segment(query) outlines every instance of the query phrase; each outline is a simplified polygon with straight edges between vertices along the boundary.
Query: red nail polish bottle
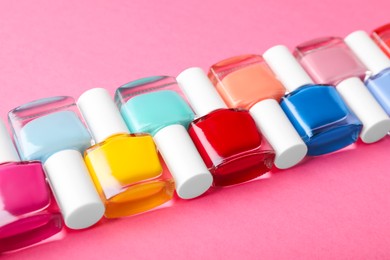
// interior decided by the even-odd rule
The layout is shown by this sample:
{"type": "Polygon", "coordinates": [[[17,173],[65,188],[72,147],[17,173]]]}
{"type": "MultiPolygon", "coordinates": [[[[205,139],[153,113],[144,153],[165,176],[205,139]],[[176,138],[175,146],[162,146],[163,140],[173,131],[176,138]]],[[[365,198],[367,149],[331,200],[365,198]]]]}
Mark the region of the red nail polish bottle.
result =
{"type": "Polygon", "coordinates": [[[385,25],[384,25],[374,30],[371,35],[374,40],[386,54],[390,57],[390,23],[385,25]]]}
{"type": "Polygon", "coordinates": [[[218,94],[207,76],[201,68],[189,68],[181,73],[177,78],[179,85],[187,97],[198,118],[191,123],[189,129],[189,133],[194,143],[203,159],[213,176],[215,186],[224,186],[231,185],[247,181],[257,177],[269,171],[273,165],[275,154],[258,130],[254,121],[247,110],[235,109],[228,109],[225,103],[218,94]]]}

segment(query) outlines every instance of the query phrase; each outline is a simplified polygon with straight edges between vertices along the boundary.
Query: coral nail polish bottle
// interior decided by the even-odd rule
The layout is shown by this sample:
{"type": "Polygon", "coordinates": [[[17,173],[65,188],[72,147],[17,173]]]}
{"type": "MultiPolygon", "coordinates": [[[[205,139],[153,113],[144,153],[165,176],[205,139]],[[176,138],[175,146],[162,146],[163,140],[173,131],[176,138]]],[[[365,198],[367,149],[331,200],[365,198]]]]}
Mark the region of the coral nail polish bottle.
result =
{"type": "Polygon", "coordinates": [[[303,159],[307,152],[307,147],[298,134],[281,108],[278,102],[285,93],[285,89],[272,72],[261,56],[253,55],[244,55],[220,61],[211,67],[208,75],[213,84],[222,98],[229,108],[248,109],[258,128],[275,152],[275,166],[281,169],[285,169],[294,166],[303,159]]]}
{"type": "Polygon", "coordinates": [[[191,199],[199,196],[208,190],[212,183],[212,177],[190,137],[187,131],[188,126],[194,118],[194,113],[180,94],[176,81],[173,77],[163,76],[155,76],[137,80],[129,83],[117,89],[115,96],[115,100],[130,131],[134,133],[148,133],[152,135],[159,151],[175,181],[176,191],[179,197],[185,199],[191,199]]]}
{"type": "Polygon", "coordinates": [[[115,104],[106,89],[96,88],[87,91],[79,97],[77,104],[91,132],[96,144],[85,151],[85,161],[94,182],[106,207],[105,216],[111,218],[126,216],[146,211],[162,204],[171,199],[174,191],[174,183],[172,178],[168,173],[163,171],[154,141],[150,134],[130,134],[128,129],[115,104]]]}
{"type": "Polygon", "coordinates": [[[346,43],[363,64],[367,67],[370,72],[369,76],[365,80],[365,84],[371,93],[381,105],[388,115],[390,115],[390,60],[374,42],[366,32],[362,31],[357,31],[352,33],[345,38],[346,43]]]}
{"type": "Polygon", "coordinates": [[[65,96],[60,96],[36,100],[18,107],[10,111],[8,115],[13,131],[18,150],[23,160],[38,160],[42,162],[49,182],[59,206],[66,225],[72,229],[80,229],[88,227],[96,223],[102,216],[104,212],[104,206],[96,190],[90,177],[81,154],[87,148],[91,145],[91,138],[88,131],[78,116],[78,112],[73,98],[65,96]]]}
{"type": "Polygon", "coordinates": [[[271,48],[264,53],[263,57],[277,76],[287,89],[290,92],[282,98],[281,106],[288,117],[308,147],[308,155],[316,156],[332,152],[345,147],[353,143],[357,140],[362,127],[361,123],[345,104],[341,97],[333,86],[314,84],[312,80],[285,46],[279,45],[271,48]]]}
{"type": "Polygon", "coordinates": [[[228,109],[226,105],[202,69],[194,67],[183,71],[177,78],[178,84],[188,99],[198,118],[192,122],[189,127],[189,133],[194,143],[203,159],[213,176],[215,186],[224,186],[231,185],[247,181],[257,177],[269,171],[273,165],[274,157],[274,151],[267,144],[258,130],[254,121],[247,110],[233,109],[228,109]]]}
{"type": "Polygon", "coordinates": [[[387,55],[389,58],[390,56],[390,24],[386,24],[376,29],[372,32],[372,37],[374,40],[387,55]]]}
{"type": "Polygon", "coordinates": [[[60,232],[62,228],[62,222],[61,215],[51,200],[51,193],[47,184],[41,162],[35,161],[21,161],[13,145],[3,121],[0,121],[0,253],[21,248],[32,245],[48,238],[60,232]]]}
{"type": "Polygon", "coordinates": [[[360,136],[361,140],[365,143],[372,143],[378,141],[388,134],[390,127],[390,119],[382,108],[371,94],[362,81],[365,77],[366,69],[341,38],[335,37],[327,37],[313,40],[297,46],[294,52],[295,56],[304,68],[313,79],[315,83],[335,85],[336,89],[350,109],[357,117],[362,122],[363,126],[360,136]]]}

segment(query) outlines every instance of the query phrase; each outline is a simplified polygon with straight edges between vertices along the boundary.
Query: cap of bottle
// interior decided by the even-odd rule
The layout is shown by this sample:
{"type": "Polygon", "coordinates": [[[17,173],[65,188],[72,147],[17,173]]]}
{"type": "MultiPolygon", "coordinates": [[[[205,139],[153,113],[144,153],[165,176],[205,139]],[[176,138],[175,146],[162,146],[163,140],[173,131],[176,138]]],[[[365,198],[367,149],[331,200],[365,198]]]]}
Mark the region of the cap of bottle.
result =
{"type": "Polygon", "coordinates": [[[263,57],[267,63],[288,91],[291,92],[302,86],[315,83],[314,82],[295,58],[286,46],[281,45],[277,45],[267,50],[263,55],[263,57]]]}
{"type": "Polygon", "coordinates": [[[390,129],[390,119],[386,113],[371,94],[362,81],[358,77],[353,77],[341,81],[336,87],[338,92],[346,103],[362,123],[363,127],[360,136],[361,140],[366,143],[372,143],[377,141],[386,136],[390,129]]]}
{"type": "Polygon", "coordinates": [[[66,226],[72,229],[83,229],[91,226],[100,220],[104,213],[105,208],[94,186],[81,154],[76,150],[63,150],[52,155],[47,159],[43,165],[51,187],[62,213],[66,226]]]}
{"type": "MultiPolygon", "coordinates": [[[[307,152],[307,148],[276,101],[268,99],[254,105],[250,110],[252,116],[258,127],[275,151],[276,154],[275,165],[279,168],[283,169],[291,167],[303,159],[307,152]]],[[[201,68],[189,68],[181,73],[177,78],[179,85],[189,100],[198,116],[203,116],[214,110],[227,107],[207,76],[201,68]]]]}
{"type": "Polygon", "coordinates": [[[177,124],[164,127],[155,134],[154,139],[159,150],[167,166],[175,181],[176,189],[178,196],[183,199],[189,199],[197,197],[207,191],[212,184],[213,178],[199,154],[188,133],[184,126],[177,124]]]}
{"type": "Polygon", "coordinates": [[[0,163],[11,162],[16,162],[20,161],[20,158],[11,139],[11,138],[4,123],[1,119],[0,121],[0,163]]]}
{"type": "Polygon", "coordinates": [[[385,69],[390,68],[390,60],[382,50],[375,43],[366,32],[362,31],[355,31],[347,36],[344,40],[345,42],[358,58],[367,68],[367,69],[371,71],[374,76],[379,73],[385,69]]]}
{"type": "Polygon", "coordinates": [[[287,169],[299,163],[304,158],[308,151],[307,147],[285,114],[277,101],[273,99],[267,99],[253,105],[249,111],[255,122],[258,128],[264,136],[275,152],[275,166],[280,169],[287,169]]]}
{"type": "MultiPolygon", "coordinates": [[[[277,168],[284,169],[292,167],[301,161],[307,153],[307,147],[285,114],[277,101],[273,99],[266,99],[252,106],[249,111],[261,132],[275,151],[275,165],[277,168]]],[[[287,83],[286,87],[290,92],[301,86],[301,84],[307,84],[311,82],[311,79],[306,74],[301,72],[301,68],[289,64],[287,69],[283,68],[280,71],[287,71],[287,77],[279,78],[282,83],[287,83]],[[297,73],[301,73],[300,77],[288,82],[290,73],[289,68],[297,73]]],[[[284,57],[277,52],[275,52],[275,56],[272,60],[275,60],[270,67],[273,69],[273,66],[283,60],[283,66],[284,64],[284,57]]],[[[270,50],[262,56],[269,66],[268,60],[271,60],[271,57],[270,50]]],[[[275,76],[279,76],[277,72],[275,76]]],[[[288,65],[289,61],[286,62],[288,65]]]]}
{"type": "Polygon", "coordinates": [[[99,143],[111,136],[120,133],[130,133],[115,103],[106,89],[100,88],[95,88],[87,91],[82,94],[78,99],[77,104],[85,121],[89,128],[91,132],[92,136],[96,143],[99,143]]]}
{"type": "Polygon", "coordinates": [[[219,109],[227,109],[226,104],[220,96],[205,72],[200,68],[196,67],[192,67],[185,70],[178,75],[176,79],[180,87],[188,99],[191,106],[198,117],[201,117],[208,114],[213,111],[219,109]]]}

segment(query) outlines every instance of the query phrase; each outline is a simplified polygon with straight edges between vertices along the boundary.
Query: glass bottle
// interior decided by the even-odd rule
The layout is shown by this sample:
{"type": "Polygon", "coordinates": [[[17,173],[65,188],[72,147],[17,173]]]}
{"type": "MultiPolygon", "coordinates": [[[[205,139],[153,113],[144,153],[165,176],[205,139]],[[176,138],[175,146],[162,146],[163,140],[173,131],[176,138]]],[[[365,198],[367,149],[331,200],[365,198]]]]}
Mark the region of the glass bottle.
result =
{"type": "Polygon", "coordinates": [[[129,83],[117,89],[115,99],[121,113],[131,133],[147,133],[152,135],[159,151],[175,181],[176,191],[180,198],[187,199],[198,197],[208,190],[212,183],[212,176],[205,165],[187,131],[189,125],[194,118],[194,113],[181,95],[178,88],[175,78],[167,76],[154,76],[137,80],[129,83]]]}
{"type": "Polygon", "coordinates": [[[183,71],[177,78],[178,84],[188,99],[191,106],[197,115],[197,119],[191,122],[189,128],[189,133],[199,152],[213,176],[215,186],[223,186],[235,184],[250,180],[259,176],[269,171],[273,165],[274,157],[274,152],[268,145],[258,130],[254,121],[247,110],[239,109],[228,109],[226,105],[202,69],[194,67],[183,71]]]}
{"type": "Polygon", "coordinates": [[[17,153],[3,121],[0,121],[0,222],[0,253],[12,250],[20,249],[42,241],[56,234],[62,230],[62,222],[61,215],[52,199],[51,193],[46,180],[42,165],[39,161],[21,161],[17,153]]]}
{"type": "Polygon", "coordinates": [[[372,37],[374,40],[380,47],[389,58],[390,56],[390,24],[386,24],[376,29],[372,32],[372,37]]]}
{"type": "Polygon", "coordinates": [[[281,108],[279,104],[280,99],[285,93],[285,87],[279,82],[262,57],[257,55],[242,55],[221,61],[211,66],[208,76],[225,103],[230,108],[249,110],[258,128],[275,152],[275,166],[281,169],[285,169],[293,166],[300,162],[305,156],[307,152],[307,148],[305,144],[298,134],[281,108]]]}
{"type": "Polygon", "coordinates": [[[365,86],[363,82],[366,74],[366,69],[345,43],[342,38],[336,37],[327,37],[317,39],[298,45],[294,52],[295,56],[314,81],[314,83],[335,85],[336,89],[351,110],[361,122],[363,126],[360,136],[361,140],[365,143],[372,143],[378,141],[387,135],[390,129],[390,119],[365,86]]]}
{"type": "Polygon", "coordinates": [[[87,148],[91,145],[91,136],[79,117],[77,108],[73,98],[65,96],[58,96],[36,100],[18,107],[10,111],[8,115],[14,135],[16,144],[20,155],[23,160],[37,160],[42,162],[47,176],[55,197],[61,210],[66,226],[73,229],[80,229],[89,227],[99,221],[104,212],[104,206],[96,190],[90,177],[81,154],[87,148]]]}
{"type": "Polygon", "coordinates": [[[95,88],[82,93],[77,103],[85,121],[88,126],[96,144],[85,151],[85,161],[97,189],[106,207],[105,216],[110,219],[140,213],[158,206],[171,199],[174,191],[174,183],[172,177],[162,167],[155,144],[151,135],[142,133],[134,134],[130,133],[115,104],[107,90],[100,88],[95,88]]]}
{"type": "Polygon", "coordinates": [[[370,72],[364,81],[365,85],[389,116],[390,114],[390,60],[374,42],[366,32],[362,31],[356,31],[345,37],[345,42],[359,59],[367,68],[370,72]]]}
{"type": "Polygon", "coordinates": [[[346,105],[334,87],[330,85],[323,85],[315,84],[286,47],[282,45],[278,45],[271,48],[264,53],[263,57],[280,80],[287,89],[290,92],[281,99],[281,106],[288,117],[308,147],[308,155],[315,156],[330,153],[345,147],[353,143],[357,140],[362,127],[361,123],[346,105]]]}

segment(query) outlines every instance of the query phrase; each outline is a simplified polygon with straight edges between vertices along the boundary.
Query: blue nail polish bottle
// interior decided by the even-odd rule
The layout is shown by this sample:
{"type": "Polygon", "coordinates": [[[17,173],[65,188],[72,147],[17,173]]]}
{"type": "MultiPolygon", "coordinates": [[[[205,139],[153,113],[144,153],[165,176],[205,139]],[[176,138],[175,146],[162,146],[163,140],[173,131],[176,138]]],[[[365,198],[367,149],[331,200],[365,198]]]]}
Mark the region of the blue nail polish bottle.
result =
{"type": "Polygon", "coordinates": [[[364,64],[371,73],[371,75],[365,79],[365,84],[369,90],[388,115],[390,115],[390,60],[375,43],[365,31],[356,31],[347,36],[345,39],[346,44],[350,47],[359,60],[364,64]]]}
{"type": "Polygon", "coordinates": [[[283,110],[297,131],[308,147],[308,155],[315,156],[330,153],[345,147],[353,143],[358,139],[362,126],[361,122],[351,112],[342,99],[334,87],[330,85],[321,85],[315,84],[286,47],[279,45],[270,49],[263,54],[265,60],[290,93],[283,97],[280,104],[283,110]]]}

